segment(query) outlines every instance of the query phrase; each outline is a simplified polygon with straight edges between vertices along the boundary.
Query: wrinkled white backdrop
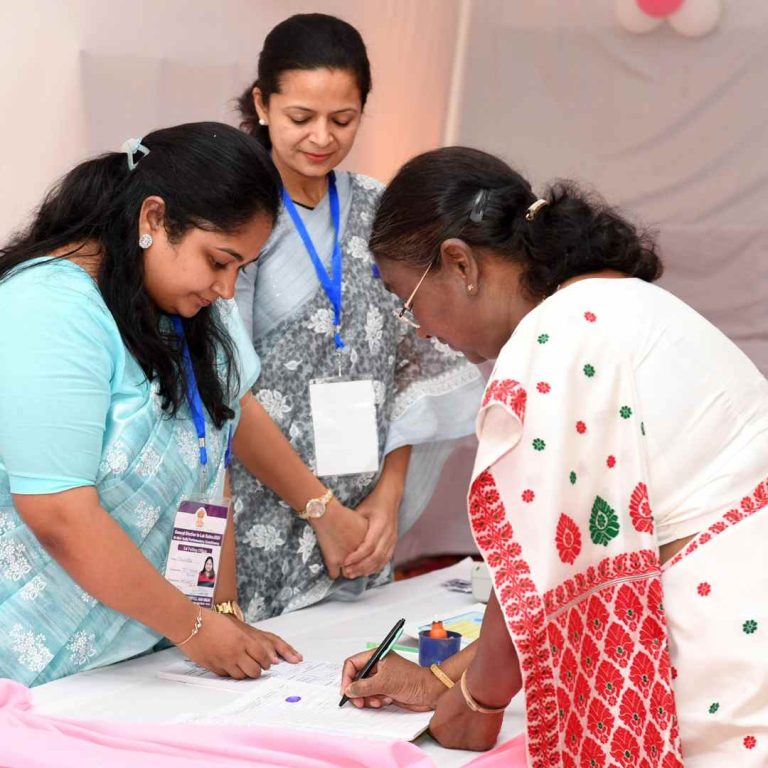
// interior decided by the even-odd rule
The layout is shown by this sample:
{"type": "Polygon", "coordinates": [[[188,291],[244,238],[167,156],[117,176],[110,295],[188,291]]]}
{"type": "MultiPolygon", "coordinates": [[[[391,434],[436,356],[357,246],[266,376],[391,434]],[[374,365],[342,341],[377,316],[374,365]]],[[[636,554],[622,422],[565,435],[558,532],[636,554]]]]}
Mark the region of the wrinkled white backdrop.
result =
{"type": "MultiPolygon", "coordinates": [[[[469,144],[500,154],[531,177],[539,189],[549,179],[566,176],[582,179],[638,219],[658,229],[667,271],[663,282],[725,331],[768,373],[768,153],[766,143],[768,76],[768,5],[762,0],[726,0],[722,24],[714,34],[699,40],[684,39],[665,26],[647,36],[632,36],[615,24],[612,0],[330,0],[326,2],[207,0],[0,0],[0,102],[4,106],[0,132],[0,240],[21,224],[50,182],[84,155],[119,147],[123,140],[164,124],[201,119],[236,120],[230,100],[252,81],[263,35],[278,21],[295,12],[319,11],[341,15],[362,30],[373,64],[374,88],[358,143],[346,165],[386,181],[406,158],[446,142],[469,144]]],[[[463,509],[474,444],[467,439],[454,454],[427,513],[401,544],[398,559],[472,548],[463,509]]]]}

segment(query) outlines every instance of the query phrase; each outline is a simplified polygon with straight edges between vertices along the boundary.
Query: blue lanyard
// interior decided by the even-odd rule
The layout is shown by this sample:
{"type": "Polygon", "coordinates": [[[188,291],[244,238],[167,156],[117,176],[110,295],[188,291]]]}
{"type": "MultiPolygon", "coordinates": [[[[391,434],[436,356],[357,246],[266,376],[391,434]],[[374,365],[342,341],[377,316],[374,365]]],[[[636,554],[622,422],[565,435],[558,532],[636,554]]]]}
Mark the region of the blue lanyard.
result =
{"type": "MultiPolygon", "coordinates": [[[[196,379],[189,350],[187,345],[182,321],[180,316],[170,316],[173,327],[182,343],[182,348],[187,389],[187,400],[198,437],[200,464],[203,469],[203,489],[207,484],[207,472],[206,426],[203,405],[196,379]]],[[[231,460],[232,430],[230,425],[225,455],[225,468],[229,467],[231,460]]]]}
{"type": "Polygon", "coordinates": [[[334,230],[334,243],[331,262],[331,272],[330,276],[319,256],[305,225],[287,191],[284,187],[282,193],[283,202],[311,259],[318,278],[333,308],[334,314],[334,342],[337,350],[343,349],[345,345],[341,337],[342,295],[342,255],[339,241],[340,221],[340,210],[338,192],[336,186],[335,175],[332,170],[328,175],[329,186],[328,190],[332,222],[334,230]]]}

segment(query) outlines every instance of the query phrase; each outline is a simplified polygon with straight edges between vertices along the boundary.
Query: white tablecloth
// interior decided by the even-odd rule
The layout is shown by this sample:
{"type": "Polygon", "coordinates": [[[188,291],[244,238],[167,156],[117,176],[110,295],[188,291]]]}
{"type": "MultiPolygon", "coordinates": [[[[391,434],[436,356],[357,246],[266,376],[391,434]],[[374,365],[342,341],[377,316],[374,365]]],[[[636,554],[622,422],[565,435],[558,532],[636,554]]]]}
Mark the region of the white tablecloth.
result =
{"type": "MultiPolygon", "coordinates": [[[[327,602],[262,622],[258,627],[277,633],[290,642],[309,659],[337,662],[340,670],[344,658],[365,648],[368,641],[378,643],[399,617],[410,621],[455,613],[475,603],[471,595],[451,592],[440,586],[442,582],[454,578],[469,579],[470,560],[468,559],[452,567],[373,590],[356,603],[327,602]]],[[[207,711],[228,704],[232,699],[232,693],[200,688],[158,678],[156,672],[182,656],[176,648],[107,667],[79,674],[37,687],[33,691],[36,709],[45,714],[77,718],[135,722],[168,722],[187,712],[207,711]]],[[[476,753],[445,750],[425,734],[416,743],[430,754],[439,768],[465,765],[476,753]]],[[[505,718],[501,740],[506,740],[521,732],[524,728],[522,694],[512,702],[505,718]]]]}

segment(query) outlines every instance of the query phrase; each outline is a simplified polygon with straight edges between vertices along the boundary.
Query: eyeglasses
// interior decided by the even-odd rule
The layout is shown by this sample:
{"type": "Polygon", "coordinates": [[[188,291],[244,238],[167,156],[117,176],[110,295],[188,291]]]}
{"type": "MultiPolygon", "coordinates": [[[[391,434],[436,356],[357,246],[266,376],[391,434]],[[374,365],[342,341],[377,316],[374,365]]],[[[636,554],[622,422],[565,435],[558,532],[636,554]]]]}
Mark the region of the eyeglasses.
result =
{"type": "Polygon", "coordinates": [[[428,266],[421,277],[416,286],[400,310],[393,309],[393,313],[396,318],[404,324],[416,329],[420,328],[420,324],[416,320],[411,310],[415,296],[421,286],[434,263],[433,260],[428,266]]]}

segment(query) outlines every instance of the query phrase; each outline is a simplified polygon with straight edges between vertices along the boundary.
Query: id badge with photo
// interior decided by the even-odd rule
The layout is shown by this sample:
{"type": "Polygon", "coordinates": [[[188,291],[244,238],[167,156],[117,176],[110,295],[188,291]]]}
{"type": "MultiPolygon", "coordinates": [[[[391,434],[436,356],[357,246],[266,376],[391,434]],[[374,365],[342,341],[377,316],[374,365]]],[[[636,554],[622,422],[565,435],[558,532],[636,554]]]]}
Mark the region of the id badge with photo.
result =
{"type": "Polygon", "coordinates": [[[315,445],[316,471],[317,476],[343,475],[376,472],[379,468],[379,450],[374,387],[372,380],[328,380],[310,382],[309,389],[315,445]]]}
{"type": "Polygon", "coordinates": [[[229,499],[213,499],[202,497],[191,497],[180,502],[175,517],[171,543],[164,576],[196,604],[209,609],[213,604],[213,597],[230,506],[229,499]]]}

